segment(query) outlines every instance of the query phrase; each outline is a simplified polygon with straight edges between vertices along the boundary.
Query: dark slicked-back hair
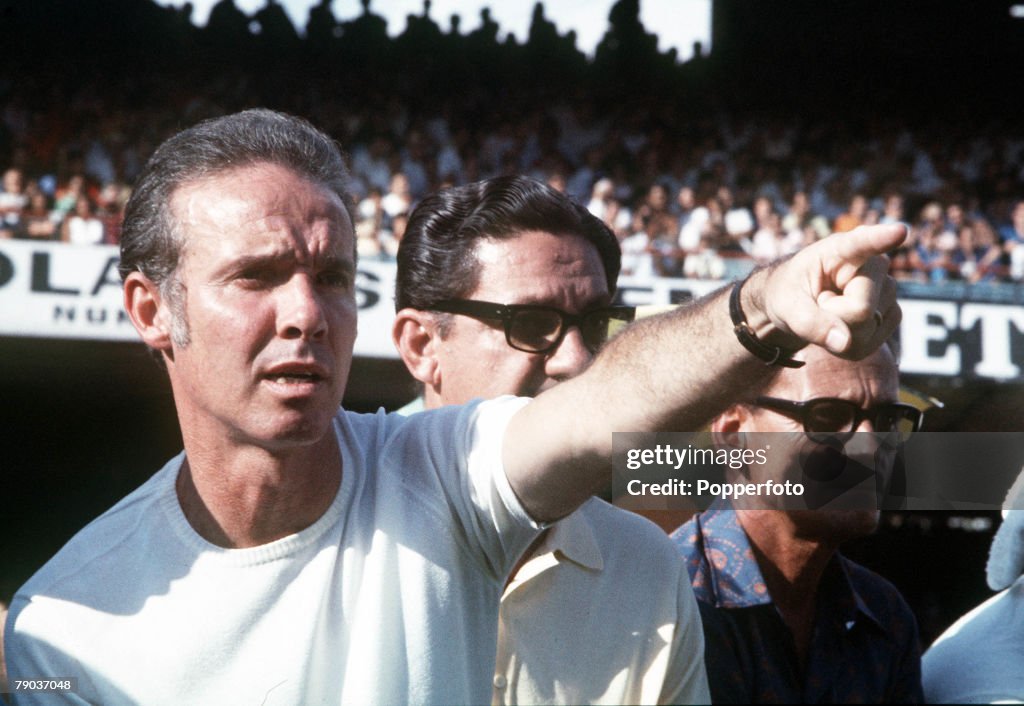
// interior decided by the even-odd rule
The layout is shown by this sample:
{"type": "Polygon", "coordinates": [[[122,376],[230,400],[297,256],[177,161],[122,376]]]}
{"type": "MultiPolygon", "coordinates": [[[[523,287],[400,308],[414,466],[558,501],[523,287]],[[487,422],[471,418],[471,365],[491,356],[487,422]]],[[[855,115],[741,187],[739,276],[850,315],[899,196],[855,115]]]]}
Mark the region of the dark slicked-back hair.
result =
{"type": "Polygon", "coordinates": [[[526,231],[542,231],[557,235],[578,235],[593,245],[599,254],[604,267],[609,292],[614,292],[621,265],[621,251],[617,239],[607,226],[581,206],[549,186],[528,177],[508,176],[443,190],[424,199],[412,213],[397,253],[396,310],[407,308],[427,309],[440,301],[462,297],[477,288],[479,276],[476,248],[478,241],[486,239],[511,239],[526,231]]]}
{"type": "Polygon", "coordinates": [[[258,163],[277,164],[336,193],[344,204],[350,218],[354,215],[354,206],[350,192],[350,177],[339,148],[333,140],[303,119],[264,109],[254,109],[202,122],[173,136],[158,147],[140,175],[127,206],[121,240],[120,273],[122,280],[133,271],[140,271],[171,297],[175,273],[184,244],[170,209],[170,201],[175,190],[187,183],[258,163]]]}

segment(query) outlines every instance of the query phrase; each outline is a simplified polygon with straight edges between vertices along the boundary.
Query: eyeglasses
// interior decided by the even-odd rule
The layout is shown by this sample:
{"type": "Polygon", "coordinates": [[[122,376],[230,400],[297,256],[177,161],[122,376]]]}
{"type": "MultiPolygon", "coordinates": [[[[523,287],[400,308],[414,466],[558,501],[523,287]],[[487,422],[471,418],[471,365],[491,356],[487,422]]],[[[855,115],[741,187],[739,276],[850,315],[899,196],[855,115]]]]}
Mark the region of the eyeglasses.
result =
{"type": "Polygon", "coordinates": [[[610,334],[610,327],[617,323],[621,326],[633,320],[636,310],[632,307],[604,307],[579,314],[570,314],[556,308],[542,305],[507,305],[475,300],[445,300],[428,308],[433,311],[463,315],[484,320],[496,320],[502,322],[508,345],[517,350],[533,353],[546,353],[558,347],[570,327],[575,326],[579,328],[583,342],[589,351],[596,352],[607,340],[610,334]]]}
{"type": "Polygon", "coordinates": [[[852,401],[836,398],[817,398],[802,402],[798,402],[770,397],[759,397],[754,404],[778,412],[802,422],[805,432],[812,434],[826,435],[847,434],[854,432],[864,420],[870,421],[875,432],[897,435],[899,442],[905,442],[915,432],[919,431],[923,420],[923,412],[912,405],[900,403],[882,403],[865,410],[852,401]]]}

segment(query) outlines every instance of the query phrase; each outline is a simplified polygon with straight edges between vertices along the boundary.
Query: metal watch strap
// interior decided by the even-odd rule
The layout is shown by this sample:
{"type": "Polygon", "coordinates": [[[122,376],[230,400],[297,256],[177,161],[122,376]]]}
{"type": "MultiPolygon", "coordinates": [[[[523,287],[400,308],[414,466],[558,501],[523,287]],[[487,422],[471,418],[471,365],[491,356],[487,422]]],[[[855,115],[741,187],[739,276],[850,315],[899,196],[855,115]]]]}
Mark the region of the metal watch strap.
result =
{"type": "Polygon", "coordinates": [[[740,344],[756,357],[767,365],[775,365],[790,368],[798,368],[804,365],[803,361],[792,360],[792,352],[785,351],[781,348],[767,345],[759,340],[755,333],[746,320],[740,305],[740,291],[746,279],[734,283],[729,300],[729,311],[731,320],[734,326],[733,330],[740,344]]]}

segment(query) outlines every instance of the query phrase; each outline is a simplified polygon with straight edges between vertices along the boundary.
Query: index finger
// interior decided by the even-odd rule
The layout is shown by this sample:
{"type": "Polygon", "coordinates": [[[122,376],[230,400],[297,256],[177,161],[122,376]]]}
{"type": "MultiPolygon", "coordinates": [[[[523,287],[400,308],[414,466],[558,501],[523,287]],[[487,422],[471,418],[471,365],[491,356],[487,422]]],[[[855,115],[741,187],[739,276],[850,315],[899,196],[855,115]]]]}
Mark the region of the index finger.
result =
{"type": "Polygon", "coordinates": [[[836,256],[846,264],[859,268],[873,257],[884,254],[898,247],[907,238],[907,228],[901,224],[885,224],[883,225],[859,226],[848,233],[836,234],[825,240],[834,242],[836,256]]]}

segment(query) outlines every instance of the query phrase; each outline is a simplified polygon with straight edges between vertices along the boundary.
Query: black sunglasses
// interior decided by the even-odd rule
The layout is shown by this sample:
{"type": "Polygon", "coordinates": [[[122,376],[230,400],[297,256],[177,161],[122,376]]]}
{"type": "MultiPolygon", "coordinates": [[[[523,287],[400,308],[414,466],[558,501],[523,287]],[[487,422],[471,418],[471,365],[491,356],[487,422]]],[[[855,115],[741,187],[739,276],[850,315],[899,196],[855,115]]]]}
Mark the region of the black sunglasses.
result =
{"type": "Polygon", "coordinates": [[[477,319],[502,321],[507,344],[517,350],[533,353],[546,353],[558,347],[570,326],[579,327],[584,345],[594,354],[606,341],[610,334],[610,326],[616,322],[623,325],[633,320],[636,309],[632,307],[603,307],[580,314],[570,314],[550,306],[526,304],[522,305],[507,305],[475,300],[445,300],[432,305],[428,310],[469,316],[477,319]]]}
{"type": "Polygon", "coordinates": [[[882,403],[865,410],[852,401],[836,398],[817,398],[802,402],[798,402],[770,397],[758,397],[754,404],[780,413],[802,422],[805,433],[825,435],[846,434],[854,432],[864,420],[870,421],[875,432],[896,434],[900,442],[904,442],[915,432],[920,430],[923,419],[923,412],[912,405],[900,403],[882,403]]]}

